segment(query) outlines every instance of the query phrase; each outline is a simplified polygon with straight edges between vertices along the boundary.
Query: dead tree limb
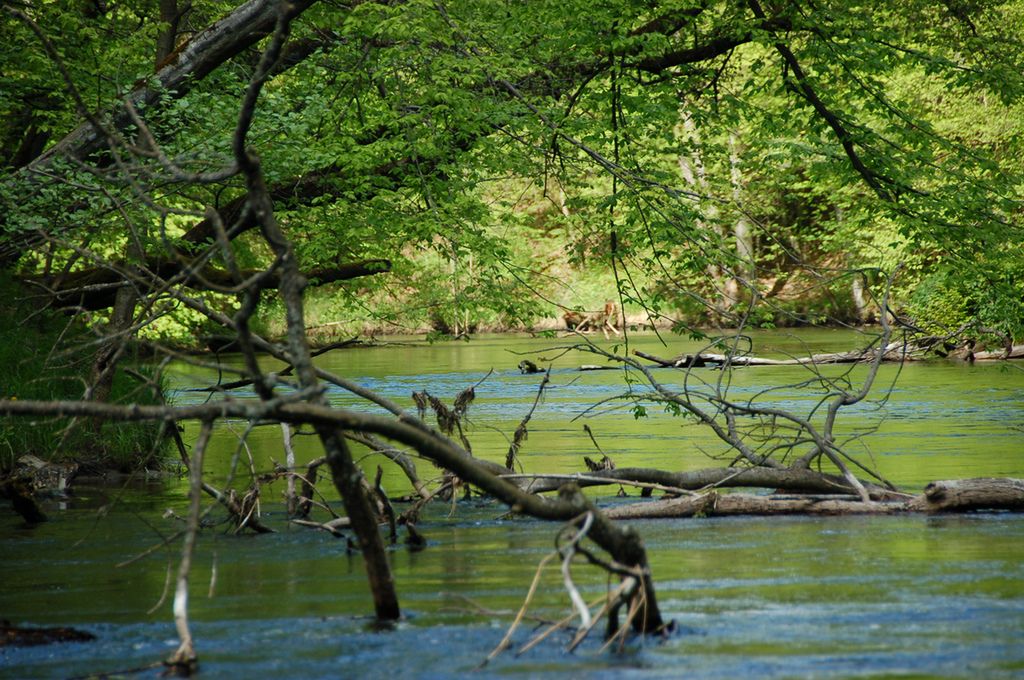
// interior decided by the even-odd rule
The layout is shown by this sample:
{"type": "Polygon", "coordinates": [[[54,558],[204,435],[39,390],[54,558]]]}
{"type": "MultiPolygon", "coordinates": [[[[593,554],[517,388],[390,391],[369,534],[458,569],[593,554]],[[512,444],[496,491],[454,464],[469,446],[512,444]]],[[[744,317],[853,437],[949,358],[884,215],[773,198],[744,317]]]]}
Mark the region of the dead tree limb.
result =
{"type": "Polygon", "coordinates": [[[840,498],[825,496],[762,496],[747,494],[722,494],[715,490],[697,496],[658,500],[617,506],[606,511],[611,519],[641,519],[752,515],[760,516],[797,514],[804,515],[890,514],[904,511],[906,505],[896,502],[879,503],[875,502],[866,503],[854,497],[840,498]]]}
{"type": "Polygon", "coordinates": [[[190,504],[177,579],[173,607],[174,619],[180,643],[176,651],[166,662],[175,674],[182,676],[192,676],[198,669],[198,661],[188,621],[189,575],[200,519],[203,460],[213,427],[213,420],[205,420],[202,424],[199,436],[190,458],[189,475],[190,480],[189,493],[190,504]]]}
{"type": "MultiPolygon", "coordinates": [[[[318,388],[318,382],[306,336],[303,303],[304,289],[308,283],[300,271],[294,248],[277,223],[258,157],[245,145],[260,93],[289,35],[291,21],[297,13],[288,3],[281,3],[273,38],[265,50],[244,97],[234,137],[233,148],[236,161],[245,178],[251,212],[258,217],[262,237],[275,255],[280,269],[279,295],[285,307],[288,352],[301,387],[312,391],[308,399],[315,405],[326,407],[328,402],[318,388]]],[[[365,490],[362,472],[353,460],[342,431],[331,424],[317,423],[315,427],[323,445],[334,483],[340,493],[363,555],[377,618],[381,620],[396,620],[400,615],[398,600],[383,541],[377,527],[376,515],[365,490]]],[[[262,395],[265,399],[271,395],[266,392],[262,395]]],[[[257,366],[253,376],[260,374],[257,366]]]]}
{"type": "MultiPolygon", "coordinates": [[[[752,466],[748,467],[725,467],[676,472],[649,468],[619,468],[593,471],[574,475],[532,475],[519,480],[524,488],[534,493],[553,492],[568,481],[573,481],[582,487],[629,482],[640,486],[657,485],[666,488],[695,491],[717,486],[781,489],[791,493],[836,494],[848,494],[856,492],[843,477],[807,469],[781,468],[752,466]]],[[[906,494],[900,494],[884,487],[863,482],[873,500],[886,500],[907,498],[906,494]]]]}
{"type": "MultiPolygon", "coordinates": [[[[199,32],[165,59],[153,77],[138,83],[127,97],[135,108],[144,108],[158,104],[163,97],[179,98],[191,91],[192,87],[215,69],[267,36],[273,29],[276,21],[278,4],[277,0],[249,0],[230,13],[199,32]]],[[[98,130],[90,123],[83,123],[27,166],[28,171],[38,173],[51,164],[56,158],[71,157],[82,160],[104,147],[108,140],[104,131],[98,130]]],[[[119,109],[111,113],[111,128],[122,129],[132,123],[128,112],[119,109]]],[[[297,16],[314,4],[316,0],[297,0],[291,3],[297,16]]]]}

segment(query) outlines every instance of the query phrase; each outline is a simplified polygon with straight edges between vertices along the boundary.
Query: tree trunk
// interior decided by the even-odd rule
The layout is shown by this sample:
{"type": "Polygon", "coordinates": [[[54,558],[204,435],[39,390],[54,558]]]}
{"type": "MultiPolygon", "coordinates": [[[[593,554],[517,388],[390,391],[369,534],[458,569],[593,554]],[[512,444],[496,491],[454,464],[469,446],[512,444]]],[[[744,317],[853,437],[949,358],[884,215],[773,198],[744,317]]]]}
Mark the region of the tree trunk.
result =
{"type": "MultiPolygon", "coordinates": [[[[710,199],[711,191],[701,153],[700,136],[692,117],[688,112],[683,112],[680,138],[691,147],[690,153],[679,153],[678,162],[681,174],[687,185],[691,188],[700,204],[699,212],[702,216],[697,221],[698,228],[708,234],[709,239],[714,245],[724,240],[718,205],[710,199]]],[[[726,296],[726,274],[721,265],[712,259],[708,260],[705,270],[712,284],[713,298],[710,303],[714,323],[723,323],[726,318],[729,306],[726,296]]]]}
{"type": "Polygon", "coordinates": [[[390,567],[378,527],[378,520],[363,483],[363,473],[353,460],[349,449],[340,431],[330,427],[318,427],[317,431],[325,449],[334,484],[342,498],[346,512],[356,534],[359,547],[366,565],[368,579],[375,606],[375,612],[378,619],[384,621],[392,621],[400,618],[400,608],[390,567]]]}
{"type": "Polygon", "coordinates": [[[723,516],[746,515],[766,516],[777,515],[838,515],[861,514],[892,514],[905,511],[906,506],[899,502],[865,502],[851,499],[822,496],[723,494],[715,490],[704,494],[619,506],[606,511],[610,519],[624,519],[681,518],[699,516],[723,516]]]}
{"type": "MultiPolygon", "coordinates": [[[[698,490],[715,485],[734,487],[781,489],[794,493],[831,494],[849,494],[855,492],[843,477],[804,469],[762,467],[712,468],[682,472],[643,468],[621,468],[584,473],[584,478],[572,480],[581,486],[590,486],[628,481],[659,485],[682,490],[698,490]]],[[[519,480],[524,488],[534,493],[542,493],[556,490],[567,481],[565,475],[548,478],[540,475],[530,480],[519,480]]],[[[906,495],[896,494],[881,486],[865,484],[872,497],[877,500],[903,499],[906,495]]]]}
{"type": "MultiPolygon", "coordinates": [[[[126,279],[122,273],[123,265],[116,265],[107,267],[83,270],[56,277],[40,277],[29,279],[50,291],[59,306],[73,306],[96,311],[113,306],[123,287],[117,285],[126,279]]],[[[232,272],[207,266],[195,272],[189,262],[164,261],[153,258],[145,263],[144,271],[163,281],[141,279],[133,282],[139,289],[156,288],[164,281],[177,277],[182,285],[198,290],[231,289],[237,284],[232,272]]],[[[378,259],[334,265],[305,272],[304,276],[320,285],[388,272],[391,268],[390,260],[378,259]]],[[[275,272],[261,278],[261,287],[270,290],[278,288],[281,283],[281,276],[275,272]]],[[[258,274],[263,270],[241,270],[238,274],[241,279],[248,279],[258,274]]]]}
{"type": "Polygon", "coordinates": [[[175,49],[177,45],[178,27],[183,13],[178,10],[177,0],[159,0],[159,20],[164,25],[157,37],[154,70],[158,71],[175,49]]]}
{"type": "MultiPolygon", "coordinates": [[[[155,75],[155,86],[151,87],[150,80],[141,81],[128,96],[137,109],[141,110],[155,104],[164,97],[180,98],[189,92],[193,84],[202,79],[219,66],[265,37],[275,24],[279,2],[275,0],[249,0],[229,14],[198,33],[188,42],[177,49],[155,75]]],[[[86,121],[29,165],[29,169],[37,173],[46,168],[55,158],[68,157],[82,159],[104,147],[106,140],[102,132],[86,121]]],[[[132,122],[128,113],[120,107],[112,115],[112,124],[117,129],[123,129],[132,122]]],[[[299,14],[317,0],[294,0],[291,4],[299,14]]]]}
{"type": "Polygon", "coordinates": [[[733,202],[738,213],[733,224],[734,253],[735,261],[732,278],[727,282],[727,296],[734,305],[741,301],[743,289],[750,289],[754,284],[755,273],[751,224],[744,211],[743,202],[743,177],[740,165],[742,146],[736,134],[730,134],[729,142],[730,156],[730,176],[733,202]]]}
{"type": "MultiPolygon", "coordinates": [[[[180,98],[189,92],[192,86],[219,66],[265,37],[276,23],[278,0],[249,0],[229,14],[200,32],[165,58],[153,78],[139,81],[127,96],[137,110],[151,109],[167,98],[180,98]]],[[[81,124],[22,169],[25,177],[48,177],[51,163],[62,158],[82,160],[106,147],[109,141],[103,131],[96,128],[90,120],[81,124]]],[[[38,241],[34,233],[6,239],[0,246],[0,266],[18,259],[26,247],[38,241]]],[[[108,125],[116,130],[125,130],[134,123],[126,107],[118,106],[110,111],[108,125]]],[[[317,0],[293,0],[291,6],[298,15],[317,0]]],[[[0,228],[4,223],[4,216],[0,214],[0,228]]]]}
{"type": "Polygon", "coordinates": [[[93,361],[89,391],[91,400],[103,402],[108,401],[112,390],[118,363],[129,340],[127,334],[133,322],[137,297],[135,289],[129,285],[123,285],[116,290],[114,305],[109,322],[103,331],[106,335],[102,341],[93,361]]]}
{"type": "Polygon", "coordinates": [[[774,515],[843,515],[860,514],[939,513],[982,511],[1024,511],[1024,480],[1009,478],[976,478],[972,479],[938,481],[928,484],[923,493],[910,499],[867,502],[832,496],[808,495],[779,495],[723,494],[714,490],[698,495],[621,505],[605,511],[608,517],[614,519],[640,519],[743,515],[769,516],[774,515]]]}

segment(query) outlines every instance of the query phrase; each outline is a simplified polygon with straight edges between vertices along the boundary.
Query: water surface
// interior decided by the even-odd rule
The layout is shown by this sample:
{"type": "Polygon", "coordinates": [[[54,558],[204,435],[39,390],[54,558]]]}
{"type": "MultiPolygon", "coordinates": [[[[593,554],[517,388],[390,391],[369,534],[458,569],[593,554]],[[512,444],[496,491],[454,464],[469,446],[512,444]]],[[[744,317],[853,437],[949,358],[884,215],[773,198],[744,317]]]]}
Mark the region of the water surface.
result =
{"type": "MultiPolygon", "coordinates": [[[[724,518],[637,522],[648,548],[664,614],[677,622],[677,632],[664,641],[631,641],[620,651],[601,651],[597,640],[569,656],[562,651],[568,636],[560,635],[518,658],[510,652],[478,673],[480,677],[855,677],[1024,677],[1024,518],[1006,513],[952,517],[724,518]]],[[[504,516],[504,508],[485,500],[429,508],[420,526],[431,544],[419,553],[396,547],[392,560],[406,619],[390,631],[375,631],[365,616],[371,609],[360,559],[340,539],[285,524],[278,483],[264,490],[265,521],[281,531],[273,536],[235,536],[223,525],[204,530],[193,574],[192,616],[202,668],[215,678],[235,672],[250,677],[454,677],[472,671],[503,636],[541,559],[550,551],[557,526],[504,516]]],[[[125,566],[117,566],[178,531],[186,501],[181,481],[113,489],[80,489],[64,510],[50,508],[53,521],[29,530],[13,514],[0,522],[4,585],[0,592],[0,616],[24,624],[71,625],[96,633],[100,641],[0,651],[0,677],[55,677],[122,670],[159,661],[176,648],[169,595],[161,601],[170,568],[176,565],[179,540],[125,566]]],[[[855,449],[891,480],[913,490],[936,478],[1006,475],[1024,477],[1021,425],[1024,372],[997,366],[939,364],[884,368],[880,384],[896,384],[886,401],[855,406],[841,427],[849,435],[877,430],[855,449]]],[[[714,465],[728,451],[700,428],[650,409],[648,418],[634,418],[633,403],[615,397],[647,389],[616,371],[579,373],[579,363],[597,363],[594,357],[564,356],[553,361],[553,388],[539,405],[520,459],[525,469],[540,472],[574,472],[594,449],[582,427],[585,422],[617,464],[685,469],[714,465]]],[[[412,408],[410,392],[426,388],[445,400],[494,371],[476,390],[471,434],[476,454],[503,461],[509,435],[532,404],[539,378],[514,369],[521,357],[555,359],[554,340],[501,337],[454,343],[349,350],[320,358],[323,366],[412,408]]],[[[767,334],[756,338],[759,355],[848,349],[854,338],[843,333],[767,334]]],[[[230,422],[217,432],[207,477],[221,484],[238,453],[237,484],[247,485],[248,453],[237,445],[246,424],[230,422]]],[[[767,387],[801,380],[807,369],[786,367],[737,371],[732,380],[732,395],[757,395],[767,387]]],[[[529,611],[540,618],[559,619],[569,606],[556,570],[549,570],[529,611]]],[[[279,428],[259,427],[249,437],[254,469],[263,470],[284,457],[279,428]]],[[[206,398],[185,389],[211,379],[212,373],[179,366],[175,383],[179,403],[206,398]]],[[[787,387],[765,397],[793,409],[810,408],[817,394],[787,387]]],[[[630,345],[665,356],[698,348],[682,342],[667,349],[645,336],[630,345]]],[[[605,579],[581,567],[575,571],[587,597],[598,597],[605,579]]],[[[385,484],[393,495],[409,489],[403,476],[385,463],[385,484]]],[[[338,389],[329,394],[337,405],[373,410],[338,389]]],[[[320,455],[312,438],[297,438],[301,460],[320,455]]],[[[515,637],[520,645],[534,633],[529,625],[515,637]]],[[[603,504],[619,502],[604,491],[595,492],[603,504]]],[[[680,378],[665,370],[657,375],[668,383],[680,378]]],[[[438,474],[421,461],[424,478],[438,474]]],[[[368,471],[381,461],[365,457],[368,471]]]]}

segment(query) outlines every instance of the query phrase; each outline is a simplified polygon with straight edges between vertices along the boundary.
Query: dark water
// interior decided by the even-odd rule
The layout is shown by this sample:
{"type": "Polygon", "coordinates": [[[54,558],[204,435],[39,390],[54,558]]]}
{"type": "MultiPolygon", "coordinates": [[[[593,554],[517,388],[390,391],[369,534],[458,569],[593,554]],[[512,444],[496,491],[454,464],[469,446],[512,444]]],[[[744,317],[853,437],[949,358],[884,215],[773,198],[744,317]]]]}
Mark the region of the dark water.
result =
{"type": "MultiPolygon", "coordinates": [[[[562,633],[517,658],[511,651],[475,674],[479,677],[945,677],[1024,678],[1024,517],[1004,513],[954,517],[720,518],[636,523],[647,543],[663,612],[677,622],[677,632],[665,640],[630,640],[622,650],[602,651],[597,640],[568,655],[562,633]]],[[[389,631],[373,631],[365,614],[371,610],[360,559],[334,537],[284,524],[278,484],[264,491],[265,522],[281,530],[276,536],[233,536],[222,526],[203,532],[193,575],[191,611],[202,669],[210,676],[455,678],[471,672],[501,638],[522,601],[537,565],[551,549],[557,526],[504,516],[502,507],[482,501],[430,507],[420,526],[431,543],[422,553],[396,547],[392,560],[406,619],[389,631]]],[[[80,490],[64,511],[51,507],[52,522],[28,530],[11,514],[0,520],[0,617],[24,624],[77,626],[98,635],[98,642],[0,650],[0,677],[64,677],[141,667],[167,657],[177,645],[165,583],[180,550],[178,541],[126,566],[117,566],[174,533],[181,523],[163,511],[185,512],[183,487],[175,483],[80,490]]],[[[887,403],[857,406],[843,426],[848,434],[879,430],[851,449],[909,490],[937,478],[1024,474],[1023,426],[1024,372],[1000,367],[939,365],[905,367],[887,403]]],[[[630,404],[609,401],[584,420],[574,419],[596,402],[622,394],[627,387],[620,372],[578,373],[575,366],[595,359],[572,356],[555,361],[554,387],[537,410],[521,459],[529,471],[579,471],[581,455],[593,455],[583,421],[618,464],[687,469],[706,466],[723,448],[699,429],[651,409],[649,418],[634,419],[630,404]]],[[[532,402],[539,378],[514,371],[519,355],[554,357],[550,341],[496,338],[426,347],[353,350],[325,358],[324,365],[408,405],[411,390],[425,388],[446,399],[496,369],[477,390],[472,437],[477,454],[502,461],[509,434],[532,402]]],[[[236,445],[246,424],[234,423],[218,432],[210,463],[209,480],[222,482],[238,452],[240,483],[247,483],[248,455],[236,445]]],[[[849,335],[821,333],[758,338],[761,353],[850,348],[849,335]]],[[[529,613],[549,620],[562,617],[569,605],[556,568],[548,568],[529,613]]],[[[802,368],[737,371],[734,394],[756,394],[766,386],[800,379],[802,368]]],[[[278,428],[256,428],[249,439],[256,469],[284,459],[278,428]]],[[[810,408],[815,395],[789,388],[767,396],[792,408],[810,408]]],[[[601,594],[606,580],[580,566],[574,572],[588,600],[601,594]]],[[[405,492],[405,479],[386,466],[385,483],[392,494],[405,492]]],[[[181,367],[179,388],[203,382],[210,375],[181,367]]],[[[313,442],[299,437],[299,459],[318,455],[313,442]]],[[[659,348],[646,337],[640,346],[662,356],[685,350],[659,348]]],[[[353,407],[353,398],[333,390],[332,401],[353,407]]],[[[534,634],[530,623],[515,636],[520,645],[534,634]]],[[[201,400],[199,392],[181,392],[178,401],[201,400]]]]}

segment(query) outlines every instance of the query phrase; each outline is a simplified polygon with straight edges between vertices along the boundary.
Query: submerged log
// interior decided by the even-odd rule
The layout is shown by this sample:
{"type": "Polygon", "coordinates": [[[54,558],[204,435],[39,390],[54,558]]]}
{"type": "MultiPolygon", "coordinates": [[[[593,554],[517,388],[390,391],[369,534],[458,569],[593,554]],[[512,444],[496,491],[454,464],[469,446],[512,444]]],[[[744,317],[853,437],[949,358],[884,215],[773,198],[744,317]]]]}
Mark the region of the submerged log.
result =
{"type": "Polygon", "coordinates": [[[68,627],[25,627],[12,625],[9,620],[0,620],[0,648],[10,646],[33,646],[63,642],[82,642],[95,640],[96,636],[91,633],[68,627]]]}

